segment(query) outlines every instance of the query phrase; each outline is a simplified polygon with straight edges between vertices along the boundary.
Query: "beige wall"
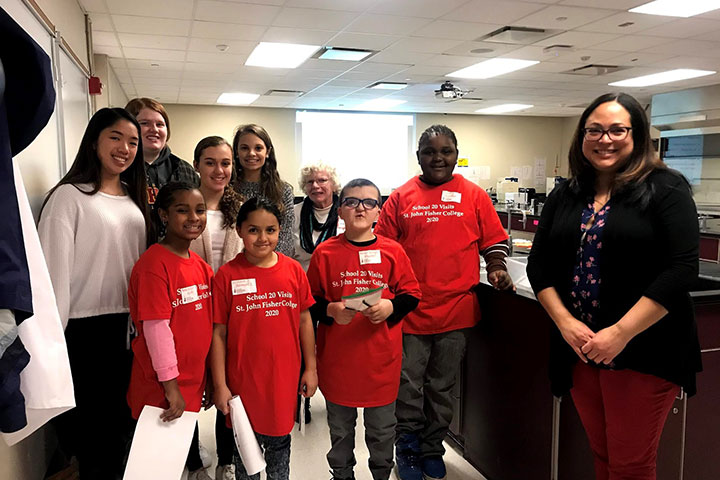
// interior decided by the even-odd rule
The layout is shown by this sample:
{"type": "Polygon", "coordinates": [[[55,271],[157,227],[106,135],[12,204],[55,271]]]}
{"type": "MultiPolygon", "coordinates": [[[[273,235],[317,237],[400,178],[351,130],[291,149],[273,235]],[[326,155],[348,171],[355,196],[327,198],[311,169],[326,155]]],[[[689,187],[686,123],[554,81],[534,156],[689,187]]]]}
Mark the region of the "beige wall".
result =
{"type": "Polygon", "coordinates": [[[38,5],[54,25],[86,68],[90,70],[86,38],[85,21],[85,15],[77,0],[36,0],[38,5]]]}
{"type": "Polygon", "coordinates": [[[103,54],[96,54],[94,57],[94,75],[99,77],[103,85],[102,94],[94,96],[95,102],[95,110],[105,107],[123,107],[127,104],[128,99],[111,65],[108,60],[108,56],[103,54]]]}
{"type": "MultiPolygon", "coordinates": [[[[478,183],[484,188],[494,186],[498,178],[509,175],[511,167],[534,166],[535,157],[546,158],[546,176],[552,175],[556,160],[567,157],[565,118],[424,114],[416,114],[416,138],[426,128],[435,123],[445,123],[457,133],[461,156],[469,158],[469,166],[490,166],[490,180],[483,180],[478,183]]],[[[168,143],[176,155],[191,162],[195,145],[202,138],[209,135],[220,135],[231,141],[234,129],[242,123],[256,123],[265,127],[271,136],[276,150],[280,175],[298,191],[296,184],[301,159],[295,152],[296,133],[295,128],[295,110],[283,109],[191,105],[169,104],[165,106],[170,117],[171,137],[168,143]]],[[[408,178],[420,170],[413,157],[408,162],[408,178]]],[[[522,186],[534,186],[534,179],[520,182],[522,186]]],[[[373,139],[358,136],[358,145],[373,139]]],[[[537,190],[544,191],[544,186],[537,190]]]]}

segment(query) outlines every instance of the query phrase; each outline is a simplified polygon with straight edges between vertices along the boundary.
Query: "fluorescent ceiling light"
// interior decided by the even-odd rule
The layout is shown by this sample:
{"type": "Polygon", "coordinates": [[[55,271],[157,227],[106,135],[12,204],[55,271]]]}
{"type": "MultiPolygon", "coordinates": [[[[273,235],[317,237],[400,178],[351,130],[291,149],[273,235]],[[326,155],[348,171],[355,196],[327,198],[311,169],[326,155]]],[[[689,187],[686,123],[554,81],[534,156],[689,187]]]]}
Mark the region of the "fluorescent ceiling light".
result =
{"type": "Polygon", "coordinates": [[[246,105],[250,104],[256,100],[260,95],[256,94],[237,92],[226,92],[221,94],[218,98],[216,102],[221,104],[236,105],[246,105]]]}
{"type": "Polygon", "coordinates": [[[360,104],[356,108],[371,110],[380,110],[389,109],[407,102],[405,100],[401,100],[386,98],[379,98],[377,99],[370,100],[360,104]]]}
{"type": "Polygon", "coordinates": [[[261,42],[252,52],[245,63],[248,66],[256,66],[272,68],[295,68],[300,65],[318,50],[319,46],[298,44],[278,43],[261,42]]]}
{"type": "Polygon", "coordinates": [[[611,86],[628,87],[643,87],[667,83],[714,74],[717,72],[712,71],[689,69],[677,69],[659,73],[642,76],[607,84],[611,86]]]}
{"type": "Polygon", "coordinates": [[[451,77],[479,79],[485,79],[501,75],[532,66],[540,62],[536,61],[503,58],[494,58],[459,70],[446,75],[446,76],[451,77]]]}
{"type": "Polygon", "coordinates": [[[375,52],[368,50],[332,47],[325,47],[323,53],[317,58],[328,60],[360,61],[375,52]]]}
{"type": "Polygon", "coordinates": [[[492,114],[498,114],[511,112],[528,109],[533,107],[535,105],[521,104],[503,104],[495,106],[482,109],[476,110],[477,113],[492,114]]]}
{"type": "Polygon", "coordinates": [[[401,90],[407,87],[408,85],[407,83],[395,82],[377,82],[367,87],[370,88],[376,89],[397,90],[401,90]]]}
{"type": "Polygon", "coordinates": [[[634,8],[630,9],[629,12],[656,15],[681,17],[685,18],[700,14],[720,8],[720,1],[716,0],[685,0],[681,1],[675,0],[656,0],[634,8]]]}

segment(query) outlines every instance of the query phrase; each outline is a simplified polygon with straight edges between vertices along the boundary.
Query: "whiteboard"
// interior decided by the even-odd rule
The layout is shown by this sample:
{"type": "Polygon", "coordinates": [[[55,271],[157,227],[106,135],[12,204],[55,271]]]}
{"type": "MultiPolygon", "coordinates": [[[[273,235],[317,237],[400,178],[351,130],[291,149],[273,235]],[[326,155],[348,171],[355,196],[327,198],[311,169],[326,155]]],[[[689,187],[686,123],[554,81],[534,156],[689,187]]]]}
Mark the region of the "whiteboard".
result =
{"type": "Polygon", "coordinates": [[[89,87],[88,80],[84,72],[74,63],[66,52],[60,51],[60,58],[59,67],[61,82],[62,110],[65,150],[65,172],[72,165],[79,148],[81,140],[89,120],[89,87]]]}

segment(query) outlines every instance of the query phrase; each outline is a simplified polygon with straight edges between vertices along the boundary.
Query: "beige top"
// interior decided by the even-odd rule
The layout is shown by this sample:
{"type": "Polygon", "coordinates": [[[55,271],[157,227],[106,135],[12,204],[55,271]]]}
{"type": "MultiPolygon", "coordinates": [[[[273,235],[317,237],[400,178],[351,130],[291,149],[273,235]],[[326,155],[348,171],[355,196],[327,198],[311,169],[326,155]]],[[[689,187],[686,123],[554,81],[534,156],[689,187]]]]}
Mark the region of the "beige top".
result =
{"type": "Polygon", "coordinates": [[[212,266],[215,272],[223,265],[234,258],[243,248],[243,243],[237,233],[235,228],[224,228],[217,232],[212,232],[208,225],[200,236],[191,242],[190,249],[201,257],[207,263],[212,266]],[[213,263],[213,234],[215,235],[224,232],[224,239],[220,264],[216,267],[213,263]]]}

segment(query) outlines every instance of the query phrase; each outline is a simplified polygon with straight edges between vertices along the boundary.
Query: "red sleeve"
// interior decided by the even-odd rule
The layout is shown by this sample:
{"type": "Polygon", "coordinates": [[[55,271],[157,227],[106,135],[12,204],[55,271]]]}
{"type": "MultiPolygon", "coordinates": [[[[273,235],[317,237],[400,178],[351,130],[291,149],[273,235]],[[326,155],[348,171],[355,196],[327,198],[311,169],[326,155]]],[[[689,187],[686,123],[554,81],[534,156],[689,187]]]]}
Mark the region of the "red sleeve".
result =
{"type": "Polygon", "coordinates": [[[420,287],[412,268],[410,260],[401,245],[393,242],[395,260],[395,264],[392,269],[391,276],[392,293],[396,296],[402,294],[406,294],[411,295],[420,300],[422,296],[420,287]]]}
{"type": "Polygon", "coordinates": [[[397,241],[400,238],[401,232],[397,222],[397,199],[400,197],[397,191],[391,194],[388,199],[382,207],[379,219],[374,229],[374,233],[378,234],[397,241]]]}
{"type": "Polygon", "coordinates": [[[297,272],[296,274],[298,279],[298,304],[301,312],[308,309],[316,302],[311,294],[311,288],[307,276],[300,265],[296,263],[295,267],[297,272]]]}
{"type": "Polygon", "coordinates": [[[218,272],[218,274],[213,277],[212,284],[212,295],[213,317],[213,322],[219,324],[227,324],[229,318],[232,298],[228,283],[228,275],[225,274],[225,268],[221,267],[218,272]]]}
{"type": "Polygon", "coordinates": [[[487,248],[493,245],[508,239],[507,234],[503,227],[499,217],[487,193],[480,188],[476,195],[476,214],[481,236],[479,244],[479,248],[481,252],[487,248]]]}
{"type": "Polygon", "coordinates": [[[170,319],[172,314],[172,301],[169,290],[168,278],[164,275],[160,275],[153,271],[145,270],[138,273],[136,278],[137,298],[137,316],[136,321],[155,320],[170,319]]]}

